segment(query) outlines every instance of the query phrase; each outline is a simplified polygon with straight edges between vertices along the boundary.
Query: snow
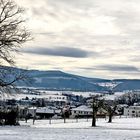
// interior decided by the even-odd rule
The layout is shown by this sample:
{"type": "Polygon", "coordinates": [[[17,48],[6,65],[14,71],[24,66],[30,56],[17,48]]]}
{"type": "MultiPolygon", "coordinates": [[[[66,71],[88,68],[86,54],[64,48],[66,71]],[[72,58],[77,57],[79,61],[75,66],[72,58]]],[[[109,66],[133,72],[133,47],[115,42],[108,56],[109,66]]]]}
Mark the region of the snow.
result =
{"type": "Polygon", "coordinates": [[[118,96],[114,95],[106,95],[102,97],[100,98],[102,99],[109,100],[113,100],[111,101],[116,100],[114,99],[118,96]]]}
{"type": "Polygon", "coordinates": [[[91,126],[91,120],[89,120],[83,119],[79,120],[76,124],[76,120],[66,120],[66,122],[64,125],[63,120],[52,120],[52,124],[49,124],[49,120],[37,120],[33,126],[32,124],[32,120],[28,120],[30,121],[26,123],[25,122],[21,122],[21,126],[15,126],[9,127],[11,126],[0,127],[0,140],[51,140],[100,140],[140,140],[140,118],[115,118],[114,120],[113,118],[113,123],[107,123],[107,120],[103,119],[99,119],[97,122],[97,127],[93,128],[91,126]]]}
{"type": "Polygon", "coordinates": [[[125,93],[121,92],[116,92],[115,94],[111,95],[106,94],[102,97],[100,98],[103,99],[108,100],[112,100],[112,101],[118,98],[118,97],[123,95],[125,93]]]}
{"type": "Polygon", "coordinates": [[[92,112],[92,108],[87,107],[89,106],[82,105],[76,108],[71,109],[74,111],[87,111],[92,112]]]}
{"type": "Polygon", "coordinates": [[[104,82],[102,83],[96,83],[100,86],[106,87],[113,88],[120,84],[121,83],[123,82],[104,82]]]}
{"type": "MultiPolygon", "coordinates": [[[[29,92],[27,90],[23,90],[20,94],[16,93],[18,94],[13,93],[15,94],[8,94],[6,93],[0,94],[0,99],[15,99],[19,100],[27,97],[30,99],[35,98],[45,98],[51,100],[61,101],[65,101],[67,100],[66,96],[63,95],[63,93],[76,95],[80,96],[81,95],[84,97],[91,97],[93,95],[100,94],[102,93],[96,92],[82,92],[66,91],[48,91],[41,89],[33,89],[36,91],[33,91],[34,94],[27,93],[29,92]],[[53,99],[50,99],[51,98],[53,99]]],[[[115,92],[115,94],[114,95],[105,95],[104,97],[106,96],[107,100],[108,99],[114,100],[113,99],[120,96],[124,94],[126,92],[115,92]]]]}
{"type": "Polygon", "coordinates": [[[46,107],[39,107],[41,108],[37,108],[36,113],[54,113],[54,110],[50,109],[46,107]]]}

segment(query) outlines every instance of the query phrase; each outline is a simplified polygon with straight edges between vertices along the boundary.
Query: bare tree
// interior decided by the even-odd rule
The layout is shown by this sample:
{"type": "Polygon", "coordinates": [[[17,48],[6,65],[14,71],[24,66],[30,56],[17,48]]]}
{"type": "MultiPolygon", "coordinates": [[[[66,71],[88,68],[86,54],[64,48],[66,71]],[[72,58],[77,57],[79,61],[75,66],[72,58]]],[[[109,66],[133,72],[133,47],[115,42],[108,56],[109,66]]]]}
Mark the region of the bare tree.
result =
{"type": "MultiPolygon", "coordinates": [[[[23,46],[21,45],[32,38],[30,38],[30,34],[24,25],[25,21],[24,19],[23,21],[22,15],[24,11],[22,8],[18,7],[16,3],[12,0],[0,0],[0,93],[8,93],[16,90],[17,92],[17,82],[20,81],[27,81],[27,75],[26,70],[22,70],[11,67],[11,66],[15,66],[15,63],[14,54],[19,52],[19,48],[23,46]],[[10,65],[10,66],[10,67],[6,66],[3,66],[7,64],[10,65]]],[[[3,116],[2,120],[5,119],[5,120],[4,124],[15,125],[16,125],[16,121],[18,116],[18,110],[13,110],[12,106],[9,110],[3,106],[3,109],[0,113],[4,115],[3,116]],[[5,112],[6,110],[6,114],[5,112]]]]}
{"type": "Polygon", "coordinates": [[[100,96],[98,95],[94,96],[93,95],[92,102],[92,108],[93,112],[92,117],[92,127],[95,127],[96,125],[96,119],[97,113],[99,110],[99,109],[103,107],[104,101],[103,99],[99,99],[100,96]]]}
{"type": "Polygon", "coordinates": [[[22,8],[18,7],[16,3],[11,0],[0,0],[0,65],[1,63],[0,70],[0,88],[7,89],[13,87],[14,87],[16,82],[21,80],[26,79],[25,72],[15,71],[10,67],[1,66],[6,63],[7,63],[11,66],[15,66],[14,52],[15,53],[17,53],[18,52],[20,47],[22,47],[22,44],[31,39],[30,34],[26,28],[24,26],[25,20],[22,19],[22,15],[24,11],[22,8]],[[9,76],[11,78],[6,78],[9,76]]]}
{"type": "Polygon", "coordinates": [[[128,104],[126,105],[130,106],[134,105],[134,103],[139,103],[140,101],[140,93],[137,91],[131,91],[129,92],[124,94],[118,97],[117,99],[120,104],[128,104]]]}
{"type": "Polygon", "coordinates": [[[108,116],[109,118],[108,123],[111,123],[112,121],[112,119],[116,111],[117,107],[117,103],[118,102],[114,101],[111,103],[108,102],[104,103],[104,109],[108,112],[108,116]]]}
{"type": "MultiPolygon", "coordinates": [[[[111,123],[112,121],[112,119],[117,108],[117,101],[104,101],[104,105],[103,108],[107,111],[109,118],[108,122],[111,123]]],[[[114,95],[114,88],[116,85],[117,84],[113,81],[111,81],[111,85],[107,87],[108,89],[108,94],[112,95],[113,93],[114,95]]]]}
{"type": "Polygon", "coordinates": [[[27,84],[31,83],[31,79],[28,75],[28,74],[27,70],[23,70],[14,68],[15,67],[0,66],[0,91],[4,93],[6,92],[7,93],[11,93],[14,91],[12,90],[17,91],[18,91],[17,84],[23,83],[23,82],[27,84]]]}

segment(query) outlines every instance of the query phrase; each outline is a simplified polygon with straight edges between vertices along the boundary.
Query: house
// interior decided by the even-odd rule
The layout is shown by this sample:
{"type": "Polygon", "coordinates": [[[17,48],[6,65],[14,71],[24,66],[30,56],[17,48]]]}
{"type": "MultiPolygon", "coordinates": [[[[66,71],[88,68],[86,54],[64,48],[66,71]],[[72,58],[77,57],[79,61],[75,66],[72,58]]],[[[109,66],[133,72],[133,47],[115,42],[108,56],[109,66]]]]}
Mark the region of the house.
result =
{"type": "Polygon", "coordinates": [[[124,108],[124,116],[135,117],[140,117],[140,106],[131,106],[124,108]]]}
{"type": "Polygon", "coordinates": [[[45,98],[46,100],[53,101],[62,101],[67,102],[67,96],[62,95],[58,94],[53,94],[55,95],[46,95],[45,98]]]}
{"type": "Polygon", "coordinates": [[[36,109],[36,116],[39,116],[41,118],[50,118],[55,115],[55,113],[54,109],[52,109],[48,107],[40,107],[36,109]]]}
{"type": "Polygon", "coordinates": [[[47,106],[49,107],[38,107],[36,110],[36,116],[37,116],[41,118],[51,118],[55,115],[56,116],[60,116],[61,112],[61,109],[57,109],[56,107],[47,106]]]}
{"type": "MultiPolygon", "coordinates": [[[[76,108],[72,108],[71,111],[72,117],[77,117],[84,118],[87,117],[85,118],[89,117],[92,117],[93,111],[93,110],[90,106],[82,105],[76,108]]],[[[107,116],[107,111],[102,108],[100,108],[97,113],[97,117],[100,118],[105,118],[106,114],[107,116]]]]}
{"type": "Polygon", "coordinates": [[[66,96],[59,94],[55,94],[51,95],[46,95],[44,99],[45,99],[47,105],[50,106],[54,105],[55,106],[64,106],[68,101],[68,100],[67,96],[66,96]]]}
{"type": "Polygon", "coordinates": [[[80,118],[87,117],[91,117],[92,115],[92,108],[89,107],[85,105],[81,105],[81,106],[74,108],[71,109],[71,113],[72,115],[70,116],[77,117],[82,117],[80,118]]]}
{"type": "Polygon", "coordinates": [[[124,113],[124,108],[127,108],[129,106],[126,104],[118,104],[117,106],[117,110],[116,111],[118,115],[123,115],[124,113]]]}

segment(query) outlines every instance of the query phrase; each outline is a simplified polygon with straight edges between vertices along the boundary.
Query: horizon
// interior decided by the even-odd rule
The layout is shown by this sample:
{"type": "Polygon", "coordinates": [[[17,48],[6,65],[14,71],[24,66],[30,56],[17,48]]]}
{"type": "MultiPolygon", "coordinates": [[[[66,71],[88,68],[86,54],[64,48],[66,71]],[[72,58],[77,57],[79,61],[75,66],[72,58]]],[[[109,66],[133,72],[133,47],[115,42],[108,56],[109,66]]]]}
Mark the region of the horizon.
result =
{"type": "MultiPolygon", "coordinates": [[[[97,79],[108,80],[112,81],[113,80],[140,80],[140,79],[135,79],[137,78],[133,79],[135,78],[117,78],[113,79],[98,77],[90,77],[85,75],[81,75],[77,73],[78,74],[74,73],[72,73],[65,71],[52,69],[44,70],[39,69],[41,70],[37,69],[34,69],[22,68],[14,66],[11,67],[24,70],[25,70],[29,71],[27,70],[32,71],[38,71],[42,72],[40,71],[46,72],[50,71],[51,72],[61,72],[67,74],[78,76],[87,78],[91,78],[95,79],[93,78],[97,79]]],[[[12,66],[7,66],[10,67],[12,66]]],[[[3,66],[5,66],[4,64],[3,66]]]]}
{"type": "Polygon", "coordinates": [[[88,0],[73,0],[69,1],[65,0],[35,0],[34,2],[31,0],[15,0],[19,6],[25,8],[25,12],[23,16],[27,21],[26,25],[31,32],[34,39],[30,42],[25,43],[20,50],[21,54],[16,54],[15,58],[18,67],[23,68],[29,68],[43,70],[49,70],[49,69],[65,71],[74,74],[83,75],[87,77],[101,77],[104,79],[140,79],[140,62],[139,64],[140,56],[139,58],[140,49],[139,45],[140,43],[139,39],[140,19],[138,18],[140,15],[140,11],[139,7],[140,1],[114,0],[102,1],[94,0],[96,1],[88,0]]]}

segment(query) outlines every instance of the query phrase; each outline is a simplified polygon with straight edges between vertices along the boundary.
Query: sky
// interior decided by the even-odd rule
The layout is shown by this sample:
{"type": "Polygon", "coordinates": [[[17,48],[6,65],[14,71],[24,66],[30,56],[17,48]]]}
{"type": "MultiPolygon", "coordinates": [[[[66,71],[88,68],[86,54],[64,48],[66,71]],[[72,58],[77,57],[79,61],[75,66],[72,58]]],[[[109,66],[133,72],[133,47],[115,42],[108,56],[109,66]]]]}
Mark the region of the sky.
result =
{"type": "Polygon", "coordinates": [[[70,73],[84,76],[89,77],[95,77],[112,79],[117,78],[131,78],[140,79],[140,10],[140,0],[15,0],[18,4],[20,6],[24,7],[25,9],[24,17],[26,18],[26,26],[31,32],[34,39],[31,41],[24,44],[20,54],[16,55],[16,62],[18,67],[31,69],[46,70],[59,70],[70,73]]]}

